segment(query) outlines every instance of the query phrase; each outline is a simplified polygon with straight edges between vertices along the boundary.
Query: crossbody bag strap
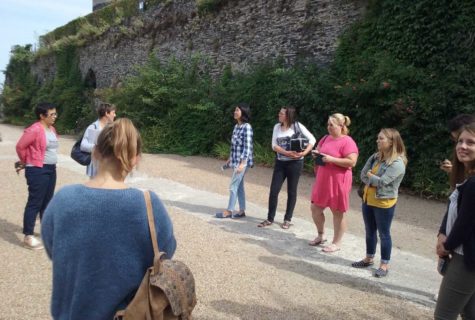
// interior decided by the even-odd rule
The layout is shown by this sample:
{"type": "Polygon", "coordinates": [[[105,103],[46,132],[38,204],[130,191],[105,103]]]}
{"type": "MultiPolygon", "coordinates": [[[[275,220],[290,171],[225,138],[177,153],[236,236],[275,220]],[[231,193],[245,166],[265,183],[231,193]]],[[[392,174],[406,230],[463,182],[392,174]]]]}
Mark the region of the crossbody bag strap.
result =
{"type": "Polygon", "coordinates": [[[328,135],[325,135],[321,144],[320,143],[320,148],[323,146],[325,142],[328,137],[328,135]]]}
{"type": "Polygon", "coordinates": [[[303,135],[303,134],[300,128],[299,123],[297,120],[294,124],[294,128],[297,128],[297,132],[303,135]]]}
{"type": "Polygon", "coordinates": [[[154,254],[154,260],[160,257],[159,249],[158,248],[158,244],[156,236],[156,232],[154,218],[152,211],[152,206],[150,192],[147,190],[143,191],[146,204],[148,221],[150,236],[151,237],[154,254]]]}

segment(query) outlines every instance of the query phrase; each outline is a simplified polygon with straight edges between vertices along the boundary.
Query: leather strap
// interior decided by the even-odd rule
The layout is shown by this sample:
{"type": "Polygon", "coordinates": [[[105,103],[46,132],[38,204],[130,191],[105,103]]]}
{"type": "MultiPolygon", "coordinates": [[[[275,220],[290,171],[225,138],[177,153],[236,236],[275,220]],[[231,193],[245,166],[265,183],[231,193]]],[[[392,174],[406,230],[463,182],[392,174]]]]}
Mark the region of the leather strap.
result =
{"type": "Polygon", "coordinates": [[[144,191],[144,196],[146,204],[148,221],[150,235],[154,252],[154,262],[156,258],[160,259],[160,255],[158,247],[158,241],[157,243],[155,224],[152,209],[151,199],[150,192],[147,190],[144,191]]]}

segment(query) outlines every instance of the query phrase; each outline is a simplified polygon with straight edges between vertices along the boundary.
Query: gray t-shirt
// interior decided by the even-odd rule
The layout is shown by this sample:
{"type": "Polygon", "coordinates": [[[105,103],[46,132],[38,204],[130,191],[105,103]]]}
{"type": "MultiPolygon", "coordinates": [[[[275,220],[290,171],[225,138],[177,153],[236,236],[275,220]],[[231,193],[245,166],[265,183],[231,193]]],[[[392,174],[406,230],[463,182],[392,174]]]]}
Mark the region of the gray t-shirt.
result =
{"type": "Polygon", "coordinates": [[[45,130],[46,140],[46,150],[44,159],[43,163],[51,165],[52,164],[56,164],[57,162],[57,150],[59,146],[58,140],[55,134],[52,130],[47,129],[45,130]]]}

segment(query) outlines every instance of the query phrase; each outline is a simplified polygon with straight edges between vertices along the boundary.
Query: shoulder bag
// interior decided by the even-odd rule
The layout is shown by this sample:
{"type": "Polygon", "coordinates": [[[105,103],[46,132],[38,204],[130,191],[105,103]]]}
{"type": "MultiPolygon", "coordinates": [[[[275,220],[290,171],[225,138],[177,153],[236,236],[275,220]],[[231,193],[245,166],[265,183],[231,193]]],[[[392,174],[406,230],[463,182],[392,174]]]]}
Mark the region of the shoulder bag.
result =
{"type": "Polygon", "coordinates": [[[290,151],[302,152],[308,146],[309,140],[302,132],[301,132],[298,121],[294,123],[294,128],[296,132],[290,137],[290,151]]]}
{"type": "MultiPolygon", "coordinates": [[[[90,165],[91,161],[91,153],[87,152],[81,151],[80,146],[85,134],[84,132],[78,140],[77,140],[73,146],[70,154],[72,159],[84,166],[90,165]]],[[[97,127],[95,123],[94,124],[96,130],[98,128],[97,127]]]]}
{"type": "Polygon", "coordinates": [[[194,278],[189,268],[182,262],[166,259],[162,259],[163,252],[159,252],[158,242],[156,236],[156,232],[149,191],[144,191],[144,195],[147,209],[148,224],[154,252],[154,261],[152,266],[148,268],[138,289],[134,297],[125,310],[118,311],[113,320],[172,320],[170,319],[188,320],[192,319],[191,314],[196,302],[195,283],[194,278]]]}

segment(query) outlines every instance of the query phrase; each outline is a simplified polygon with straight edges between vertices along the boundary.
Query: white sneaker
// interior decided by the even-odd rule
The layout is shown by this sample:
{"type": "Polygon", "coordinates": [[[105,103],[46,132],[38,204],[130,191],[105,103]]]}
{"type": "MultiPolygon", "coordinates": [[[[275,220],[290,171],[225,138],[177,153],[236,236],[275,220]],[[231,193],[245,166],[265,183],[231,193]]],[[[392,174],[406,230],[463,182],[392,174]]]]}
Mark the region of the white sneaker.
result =
{"type": "Polygon", "coordinates": [[[26,235],[23,242],[24,246],[29,249],[35,250],[39,250],[44,248],[40,240],[38,240],[35,236],[31,235],[26,235]]]}

